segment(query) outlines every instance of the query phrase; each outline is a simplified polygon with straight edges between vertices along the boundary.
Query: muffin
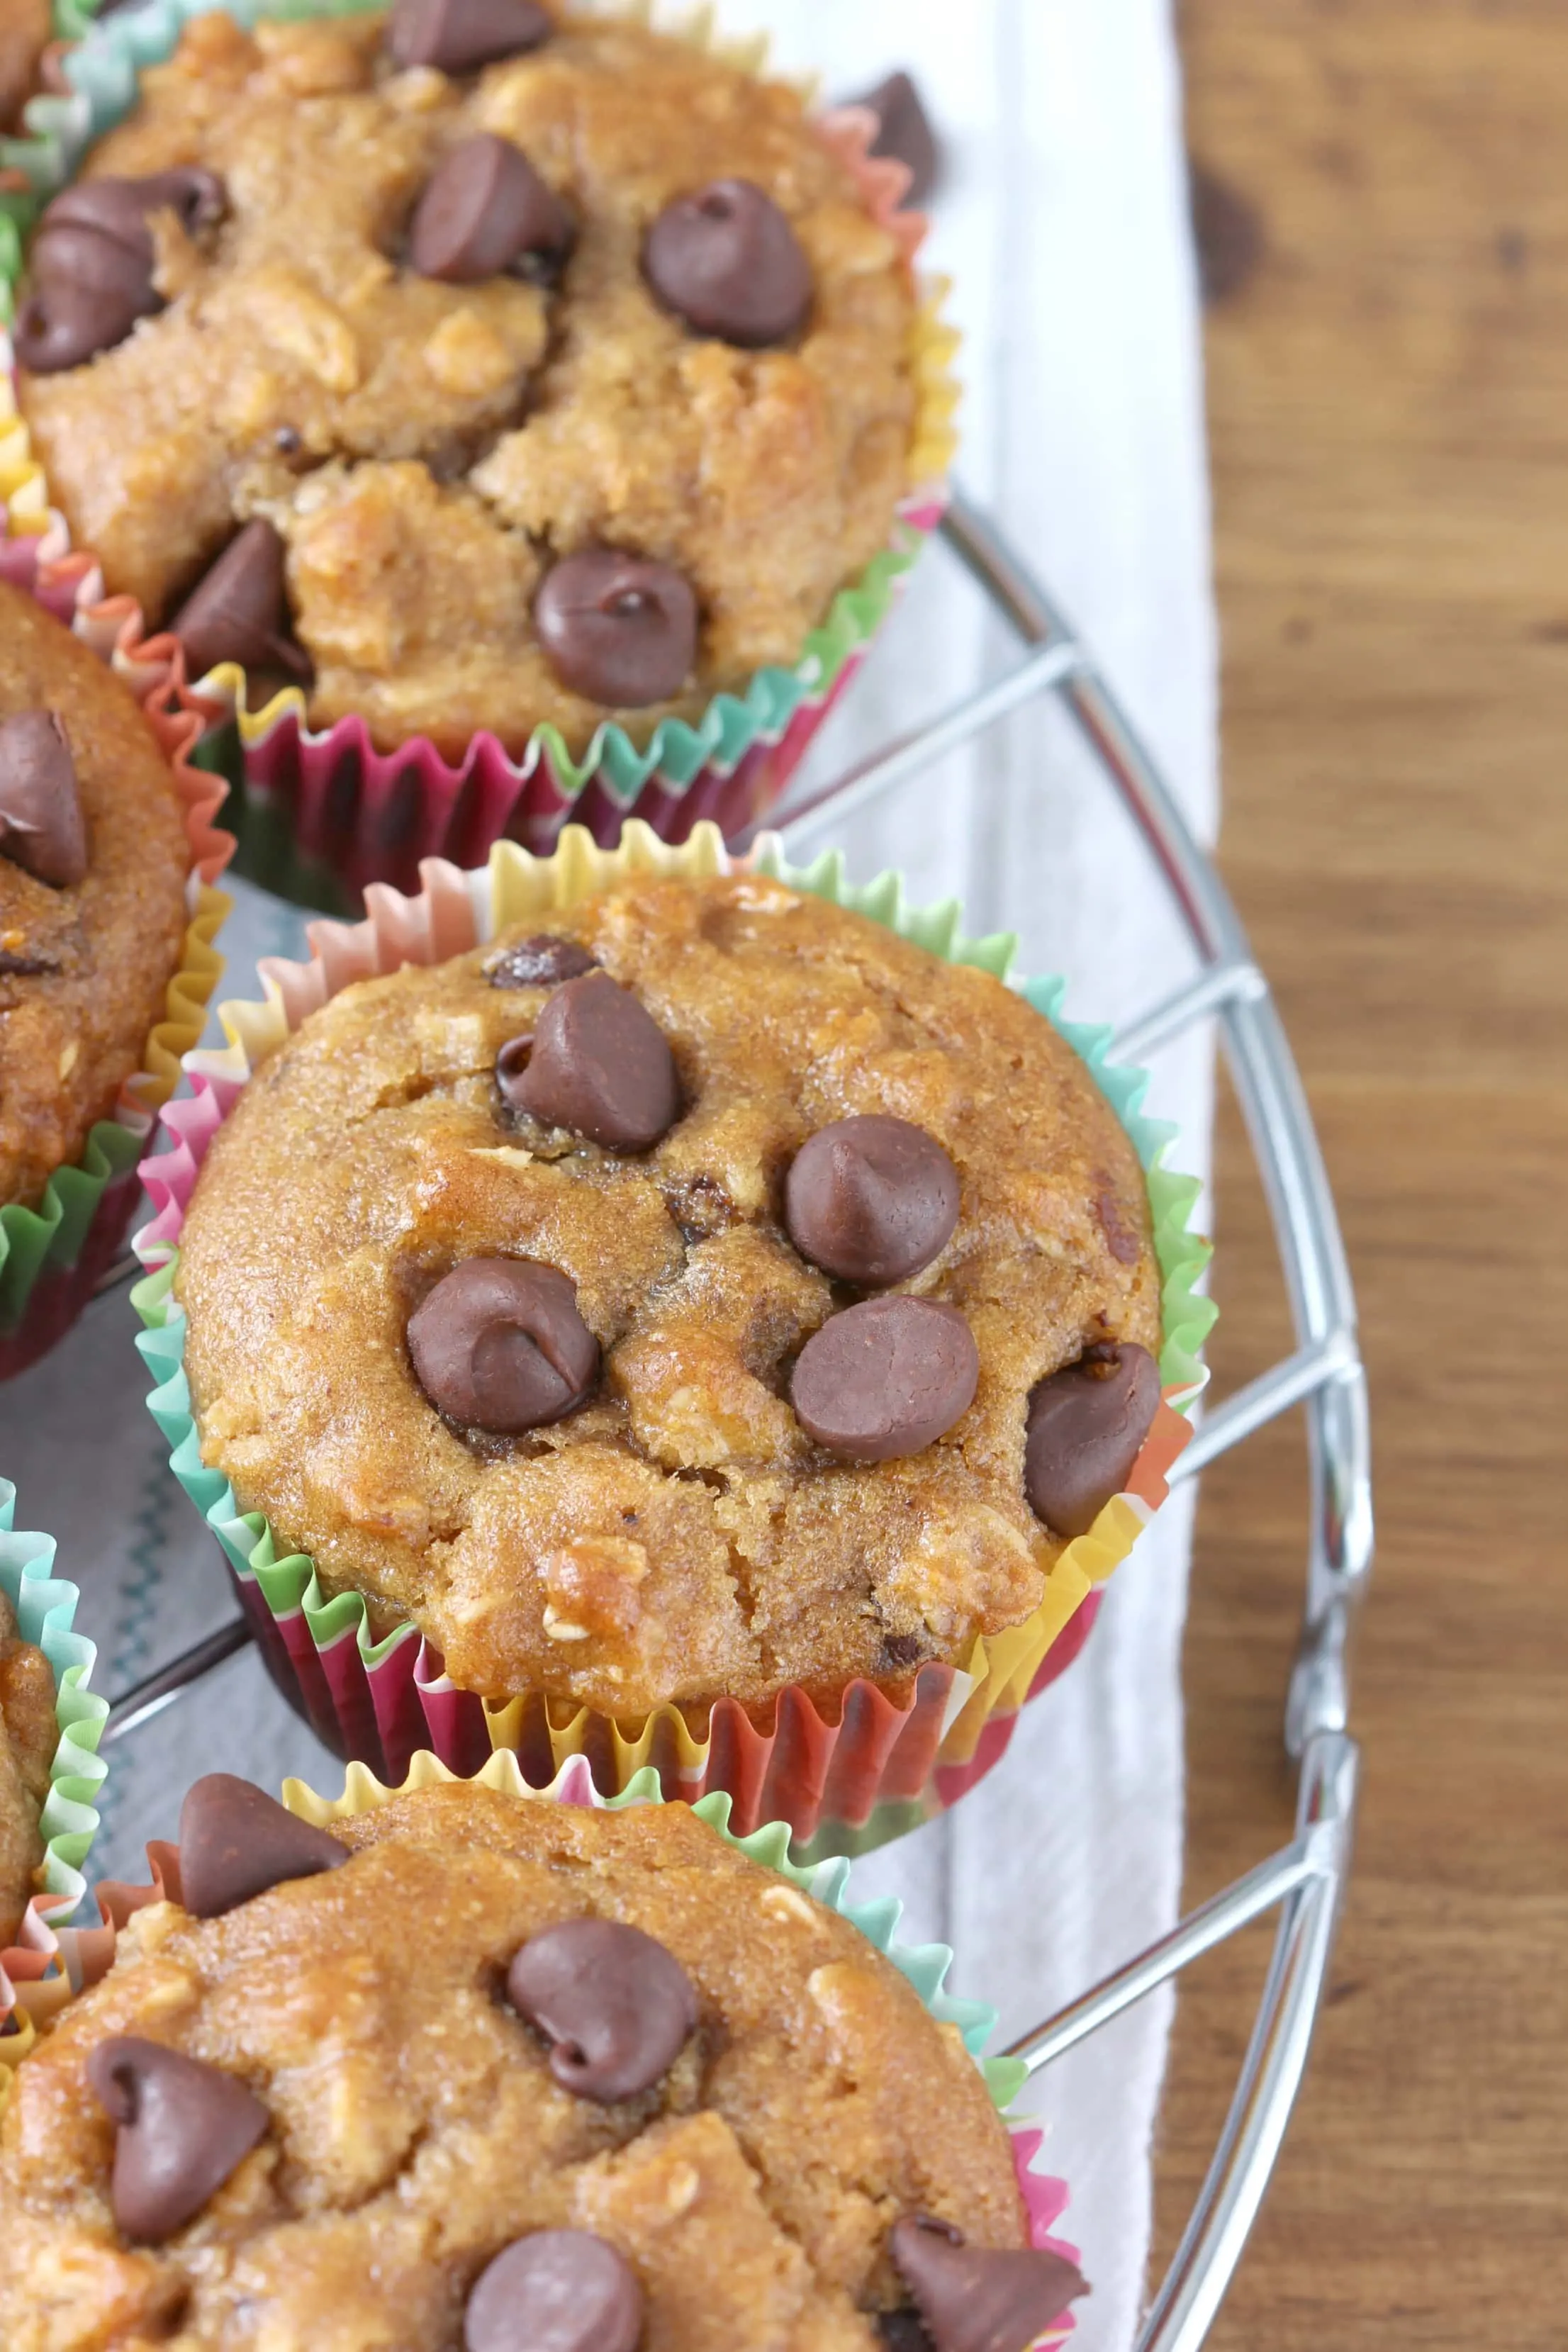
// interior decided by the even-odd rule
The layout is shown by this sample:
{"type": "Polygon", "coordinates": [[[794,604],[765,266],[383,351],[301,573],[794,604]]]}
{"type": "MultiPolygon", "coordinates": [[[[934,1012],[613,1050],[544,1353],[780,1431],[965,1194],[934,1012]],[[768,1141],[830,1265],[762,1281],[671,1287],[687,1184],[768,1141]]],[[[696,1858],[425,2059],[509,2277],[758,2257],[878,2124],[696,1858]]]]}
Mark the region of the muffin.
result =
{"type": "Polygon", "coordinates": [[[183,638],[192,676],[235,660],[265,686],[302,683],[314,728],[360,715],[381,750],[421,737],[453,760],[482,729],[517,755],[542,727],[576,759],[605,719],[692,719],[771,667],[794,665],[837,596],[889,543],[917,439],[916,297],[906,247],[792,88],[649,26],[515,0],[405,0],[391,14],[242,26],[222,12],[195,18],[38,226],[16,330],[19,403],[55,500],[107,578],[183,638]]]}
{"type": "Polygon", "coordinates": [[[35,89],[39,58],[51,33],[50,0],[7,0],[0,12],[0,131],[11,129],[18,122],[23,106],[35,89]]]}
{"type": "Polygon", "coordinates": [[[396,2344],[405,2352],[490,2352],[544,2342],[568,2352],[870,2352],[889,2345],[958,2350],[960,2315],[988,2305],[995,2352],[1023,2352],[1083,2288],[1070,2263],[1030,2247],[1008,2136],[963,2043],[853,1926],[730,1846],[686,1808],[551,1806],[473,1784],[425,1787],[321,1829],[285,1812],[247,1783],[215,1774],[190,1790],[160,1900],[121,1929],[114,1966],[22,2063],[0,2137],[0,2332],[11,2352],[84,2352],[111,2342],[177,2341],[193,2347],[396,2344]]]}
{"type": "Polygon", "coordinates": [[[174,1287],[201,1460],[230,1483],[237,1512],[267,1514],[276,1554],[310,1554],[323,1593],[363,1595],[373,1640],[411,1620],[459,1687],[496,1699],[524,1692],[622,1722],[673,1703],[695,1728],[722,1696],[766,1721],[787,1689],[831,1712],[857,1679],[907,1699],[922,1664],[963,1664],[977,1641],[1030,1619],[1063,1552],[1124,1484],[1160,1404],[1161,1276],[1137,1152],[1087,1069],[1049,1023],[986,971],[943,959],[859,914],[752,872],[639,877],[432,967],[411,965],[342,990],[263,1063],[210,1144],[184,1217],[174,1287]]]}
{"type": "Polygon", "coordinates": [[[20,590],[0,583],[0,1204],[37,1205],[52,1173],[77,1160],[94,1124],[111,1115],[124,1082],[142,1066],[149,1033],[163,1015],[169,982],[180,966],[187,922],[186,887],[192,859],[184,809],[165,752],[130,690],[65,627],[20,590]]]}
{"type": "Polygon", "coordinates": [[[13,1943],[34,1890],[36,1872],[45,1857],[39,1820],[50,1786],[50,1769],[58,1741],[54,1681],[47,1658],[37,1647],[19,1638],[16,1616],[4,1591],[0,1589],[0,1949],[13,1943]]]}

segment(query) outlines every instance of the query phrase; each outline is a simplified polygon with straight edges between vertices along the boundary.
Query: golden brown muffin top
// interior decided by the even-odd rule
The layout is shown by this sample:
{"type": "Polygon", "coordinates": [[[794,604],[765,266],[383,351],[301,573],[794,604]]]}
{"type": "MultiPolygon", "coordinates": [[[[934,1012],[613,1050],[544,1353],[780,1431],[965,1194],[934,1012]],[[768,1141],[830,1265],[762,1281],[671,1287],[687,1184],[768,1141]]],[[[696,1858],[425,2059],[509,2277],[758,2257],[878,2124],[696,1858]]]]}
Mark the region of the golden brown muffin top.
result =
{"type": "Polygon", "coordinates": [[[88,158],[88,181],[199,164],[221,175],[228,210],[220,226],[191,236],[167,210],[153,219],[160,310],[89,363],[22,378],[22,404],[54,494],[117,588],[164,621],[241,523],[264,519],[288,541],[288,602],[314,670],[313,722],[362,711],[383,746],[422,731],[453,752],[481,727],[517,748],[544,720],[581,748],[616,696],[574,689],[541,651],[532,599],[553,559],[600,543],[673,567],[696,593],[700,624],[696,659],[679,687],[628,696],[640,727],[672,710],[690,714],[767,663],[793,664],[835,594],[887,541],[906,478],[915,402],[908,352],[915,297],[897,241],[868,215],[852,176],[810,127],[797,92],[647,26],[561,11],[544,45],[469,74],[392,67],[379,16],[241,28],[218,13],[188,23],[172,59],[143,75],[139,106],[88,158]],[[784,215],[810,266],[811,311],[802,331],[756,350],[694,331],[655,297],[640,264],[647,231],[671,201],[730,177],[759,186],[784,215]],[[482,133],[519,149],[570,213],[575,237],[557,286],[503,272],[458,284],[422,275],[408,260],[409,225],[434,172],[462,141],[482,133]]]}
{"type": "MultiPolygon", "coordinates": [[[[0,2136],[0,2335],[10,2352],[91,2352],[173,2340],[193,2351],[338,2343],[455,2352],[474,2280],[511,2241],[547,2230],[576,2230],[606,2241],[636,2274],[646,2306],[641,2352],[874,2352],[876,2312],[908,2301],[888,2252],[892,2226],[913,2211],[956,2225],[977,2251],[1026,2243],[1008,2136],[954,2027],[938,2025],[901,1975],[850,1924],[733,1850],[681,1805],[605,1812],[515,1799],[471,1784],[430,1788],[331,1827],[353,1857],[341,1868],[274,1885],[217,1917],[195,1918],[171,1901],[135,1915],[107,1979],[72,2005],[20,2070],[0,2136]],[[588,1918],[639,1930],[672,1956],[695,1996],[695,2023],[646,2089],[616,2098],[563,2085],[549,2018],[512,2006],[512,1958],[551,1930],[588,1918]],[[116,2139],[89,2063],[112,2036],[136,2036],[220,2073],[258,2102],[251,2146],[189,2220],[132,2244],[110,2177],[116,2139]]],[[[589,2043],[605,1979],[602,1960],[570,1973],[564,2000],[589,2043]]],[[[631,1997],[646,2003],[647,1956],[633,1968],[631,1997]]]]}
{"type": "Polygon", "coordinates": [[[185,887],[191,851],[168,762],[130,690],[86,646],[20,590],[0,583],[0,1201],[35,1204],[51,1171],[75,1160],[93,1123],[111,1113],[121,1082],[141,1066],[148,1033],[162,1016],[167,982],[177,968],[186,921],[185,887]],[[85,826],[87,871],[79,882],[59,887],[27,869],[24,839],[8,829],[7,814],[23,814],[16,750],[6,722],[46,710],[56,714],[64,731],[85,826]]]}
{"type": "Polygon", "coordinates": [[[515,982],[517,932],[433,969],[414,967],[345,989],[263,1066],[211,1146],[185,1219],[175,1292],[189,1318],[184,1356],[205,1459],[232,1480],[242,1510],[265,1510],[282,1547],[313,1553],[325,1588],[364,1592],[377,1629],[411,1615],[462,1686],[498,1696],[536,1689],[626,1718],[670,1698],[699,1707],[721,1692],[759,1706],[790,1682],[831,1696],[858,1675],[906,1688],[910,1671],[1030,1614],[1063,1543],[1025,1498],[1026,1420],[1037,1384],[1109,1341],[1159,1349],[1159,1282],[1143,1177],[1131,1143],[1083,1065],[1042,1015],[984,971],[948,963],[863,917],[756,876],[699,882],[644,879],[550,918],[550,929],[600,968],[565,987],[623,988],[673,1049],[679,1116],[650,1150],[620,1151],[542,1123],[497,1087],[500,1049],[548,1026],[564,990],[515,982]],[[843,1457],[808,1434],[796,1412],[801,1352],[816,1333],[870,1296],[820,1271],[785,1229],[784,1180],[808,1138],[843,1118],[877,1114],[916,1125],[957,1171],[957,1225],[930,1264],[875,1296],[935,1303],[979,1360],[973,1402],[933,1440],[875,1461],[843,1457]],[[410,1357],[410,1321],[459,1264],[493,1257],[531,1261],[566,1276],[591,1339],[586,1401],[551,1423],[500,1435],[436,1409],[410,1357]]]}
{"type": "Polygon", "coordinates": [[[54,1680],[44,1652],[19,1638],[16,1615],[5,1595],[0,1591],[0,1948],[13,1941],[33,1890],[33,1874],[44,1857],[38,1819],[49,1788],[50,1769],[58,1742],[54,1680]]]}

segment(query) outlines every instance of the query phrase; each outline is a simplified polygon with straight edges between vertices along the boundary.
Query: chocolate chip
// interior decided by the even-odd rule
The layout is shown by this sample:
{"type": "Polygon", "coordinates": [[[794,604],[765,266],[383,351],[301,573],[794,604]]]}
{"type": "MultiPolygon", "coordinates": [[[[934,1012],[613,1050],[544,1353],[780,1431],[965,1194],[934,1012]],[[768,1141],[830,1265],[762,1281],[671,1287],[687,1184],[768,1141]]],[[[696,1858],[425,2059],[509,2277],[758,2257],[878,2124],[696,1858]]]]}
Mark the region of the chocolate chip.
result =
{"type": "Polygon", "coordinates": [[[386,44],[395,63],[401,68],[432,67],[450,76],[468,73],[498,60],[535,48],[547,40],[554,30],[553,19],[538,0],[398,0],[387,26],[386,44]]]}
{"type": "Polygon", "coordinates": [[[643,250],[643,272],[658,299],[697,332],[744,348],[759,348],[788,341],[804,326],[813,300],[811,265],[787,217],[765,192],[749,180],[731,178],[714,181],[665,206],[647,233],[643,250]]]}
{"type": "Polygon", "coordinates": [[[52,887],[74,887],[85,878],[88,869],[86,829],[74,761],[61,720],[53,711],[40,709],[18,712],[0,721],[0,855],[52,887]]]}
{"type": "Polygon", "coordinates": [[[516,2240],[488,2264],[470,2293],[464,2316],[464,2352],[636,2352],[643,2327],[644,2296],[635,2273],[616,2249],[593,2232],[552,2229],[516,2240]]]}
{"type": "Polygon", "coordinates": [[[137,2242],[154,2244],[167,2240],[200,2210],[268,2131],[268,2112],[242,2082],[219,2069],[140,2037],[123,2036],[103,2042],[89,2053],[87,2078],[100,2105],[117,2126],[111,2189],[114,2221],[124,2236],[137,2242]]]}
{"type": "Polygon", "coordinates": [[[150,270],[155,259],[151,221],[157,212],[172,209],[186,235],[195,237],[221,222],[228,205],[225,183],[216,174],[200,167],[183,166],[139,178],[103,177],[74,183],[53,199],[41,216],[33,251],[63,226],[89,230],[117,242],[143,259],[150,270]]]}
{"type": "Polygon", "coordinates": [[[835,1122],[811,1136],[792,1162],[784,1187],[784,1220],[791,1238],[800,1254],[837,1279],[878,1288],[905,1280],[931,1264],[945,1245],[957,1223],[960,1196],[958,1173],[946,1151],[925,1129],[900,1118],[868,1114],[835,1122]]]}
{"type": "Polygon", "coordinates": [[[935,2352],[1027,2352],[1039,2335],[1089,2288],[1073,2263],[1047,2250],[989,2249],[967,2245],[961,2231],[927,2215],[904,2216],[893,2228],[889,2243],[893,2263],[914,2297],[935,2352]]]}
{"type": "Polygon", "coordinates": [[[548,999],[539,1016],[525,1067],[502,1072],[498,1059],[498,1077],[507,1102],[549,1127],[561,1127],[612,1150],[641,1150],[659,1140],[679,1116],[679,1094],[673,1055],[662,1033],[638,1000],[600,971],[566,982],[548,999]]]}
{"type": "Polygon", "coordinates": [[[485,969],[485,976],[492,986],[504,989],[554,987],[596,968],[596,959],[589,950],[577,943],[556,935],[539,933],[502,951],[485,969]]]}
{"type": "Polygon", "coordinates": [[[695,593],[685,576],[668,564],[594,545],[560,559],[548,572],[536,594],[533,621],[552,671],[568,689],[609,708],[640,708],[679,694],[691,672],[697,654],[698,612],[695,593]]]}
{"type": "Polygon", "coordinates": [[[575,1286],[560,1270],[533,1261],[505,1257],[478,1257],[465,1261],[437,1284],[409,1320],[406,1340],[419,1382],[436,1408],[461,1424],[503,1433],[514,1433],[556,1422],[583,1403],[596,1377],[600,1350],[577,1308],[575,1286]]]}
{"type": "Polygon", "coordinates": [[[927,1655],[927,1646],[919,1633],[885,1633],[882,1643],[883,1654],[889,1667],[899,1670],[908,1669],[927,1655]]]}
{"type": "Polygon", "coordinates": [[[298,454],[302,446],[302,437],[298,429],[286,424],[277,427],[274,436],[274,444],[279,452],[287,457],[298,454]]]}
{"type": "Polygon", "coordinates": [[[906,70],[896,70],[875,87],[849,101],[875,115],[878,126],[869,152],[877,158],[902,163],[911,174],[904,201],[912,205],[922,205],[937,181],[941,167],[941,150],[914,81],[906,70]]]}
{"type": "Polygon", "coordinates": [[[230,660],[248,669],[279,669],[304,680],[311,675],[309,660],[287,635],[289,620],[285,586],[285,548],[281,537],[270,523],[259,518],[247,524],[221,553],[168,625],[184,645],[187,673],[199,679],[218,664],[230,660]]]}
{"type": "Polygon", "coordinates": [[[188,166],[137,179],[107,178],[79,183],[62,192],[44,211],[28,255],[29,289],[17,316],[14,344],[22,367],[42,375],[74,367],[124,341],[138,320],[163,308],[153,281],[155,256],[149,218],[160,209],[172,208],[193,235],[221,217],[226,202],[223,183],[209,172],[188,166]]]}
{"type": "Polygon", "coordinates": [[[150,269],[133,251],[92,231],[62,228],[38,243],[32,257],[29,287],[17,313],[14,341],[18,364],[37,376],[73,369],[122,341],[138,320],[162,306],[152,284],[150,269]]]}
{"type": "Polygon", "coordinates": [[[0,978],[12,977],[37,976],[58,972],[61,968],[58,962],[47,958],[0,950],[0,978]]]}
{"type": "Polygon", "coordinates": [[[862,1302],[834,1317],[807,1341],[795,1364],[790,1395],[797,1418],[811,1438],[847,1460],[878,1461],[918,1453],[952,1427],[973,1402],[978,1380],[979,1354],[967,1321],[956,1308],[931,1300],[898,1297],[862,1302]]]}
{"type": "Polygon", "coordinates": [[[664,1946],[637,1928],[614,1920],[586,1917],[563,1923],[530,1939],[514,1956],[507,1975],[507,1994],[513,2007],[551,2042],[550,2072],[563,2087],[603,2105],[640,2095],[666,2074],[698,2022],[697,1997],[683,1968],[664,1946]]]}
{"type": "Polygon", "coordinates": [[[180,1813],[179,1857],[183,1908],[205,1919],[220,1916],[280,1883],[308,1877],[340,1866],[349,1859],[347,1849],[326,1831],[297,1818],[254,1783],[224,1771],[200,1777],[186,1791],[180,1813]]]}
{"type": "Polygon", "coordinates": [[[1161,1394],[1158,1364],[1147,1350],[1130,1341],[1089,1348],[1079,1360],[1041,1381],[1029,1397],[1024,1468],[1025,1493],[1034,1512],[1056,1532],[1068,1538],[1088,1533],[1103,1505],[1122,1489],[1154,1418],[1161,1394]]]}
{"type": "Polygon", "coordinates": [[[471,283],[499,275],[528,253],[559,254],[571,243],[572,221],[563,206],[520,148],[495,134],[480,133],[460,142],[447,152],[424,189],[411,226],[409,249],[412,265],[421,276],[450,283],[471,283]]]}

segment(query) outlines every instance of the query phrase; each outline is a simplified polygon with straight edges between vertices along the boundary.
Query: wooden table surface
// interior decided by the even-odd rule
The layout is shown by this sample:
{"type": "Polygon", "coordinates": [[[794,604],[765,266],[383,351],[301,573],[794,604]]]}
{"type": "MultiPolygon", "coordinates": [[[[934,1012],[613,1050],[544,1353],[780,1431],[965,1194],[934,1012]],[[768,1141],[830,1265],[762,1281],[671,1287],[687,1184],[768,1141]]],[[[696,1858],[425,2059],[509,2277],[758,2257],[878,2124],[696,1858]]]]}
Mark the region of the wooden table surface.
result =
{"type": "MultiPolygon", "coordinates": [[[[1209,394],[1224,645],[1225,867],[1279,996],[1322,1134],[1359,1291],[1372,1385],[1380,1550],[1357,1654],[1352,1720],[1365,1756],[1357,1872],[1309,2078],[1266,2210],[1212,2342],[1233,2352],[1568,2346],[1568,6],[1544,0],[1184,0],[1191,149],[1257,211],[1262,257],[1247,282],[1209,313],[1209,394]]],[[[1188,1648],[1191,1901],[1280,1841],[1291,1802],[1278,1727],[1303,1575],[1300,1430],[1293,1420],[1205,1480],[1188,1648]]],[[[1160,2168],[1160,2246],[1167,2252],[1202,2175],[1241,2049],[1268,1939],[1255,1936],[1208,1962],[1184,1988],[1160,2168]]],[[[1233,1114],[1220,1126],[1217,1393],[1260,1368],[1286,1339],[1263,1213],[1233,1114]]]]}

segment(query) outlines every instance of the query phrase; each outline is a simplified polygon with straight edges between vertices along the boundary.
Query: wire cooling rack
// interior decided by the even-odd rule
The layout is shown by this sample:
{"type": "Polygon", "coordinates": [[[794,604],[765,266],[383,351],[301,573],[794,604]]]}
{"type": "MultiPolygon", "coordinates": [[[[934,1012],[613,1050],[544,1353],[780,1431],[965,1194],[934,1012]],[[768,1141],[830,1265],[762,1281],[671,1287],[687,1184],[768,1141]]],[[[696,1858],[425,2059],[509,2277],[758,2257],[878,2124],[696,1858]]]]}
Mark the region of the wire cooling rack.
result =
{"type": "MultiPolygon", "coordinates": [[[[1285,1711],[1284,1742],[1300,1767],[1296,1836],[1071,2004],[1010,2045],[1034,2074],[1213,1947],[1275,1908],[1279,1916],[1273,1955],[1232,2104],[1188,2224],[1136,2340],[1135,2352],[1195,2352],[1207,2335],[1257,2214],[1300,2086],[1322,1994],[1352,1845],[1359,1752],[1348,1733],[1348,1641],[1354,1606],[1370,1571],[1373,1551],[1369,1424],[1352,1290],[1321,1151],[1280,1019],[1226,890],[1103,678],[1056,606],[987,519],[958,498],[942,527],[946,544],[1021,642],[1026,656],[998,680],[786,808],[776,823],[789,846],[865,805],[1029,700],[1053,693],[1068,711],[1146,842],[1184,922],[1196,960],[1194,976],[1117,1034],[1116,1057],[1142,1063],[1202,1019],[1215,1015],[1268,1201],[1298,1341],[1296,1351],[1208,1412],[1169,1475],[1184,1480],[1289,1409],[1304,1408],[1310,1478],[1305,1610],[1285,1711]]],[[[103,1739],[117,1742],[166,1707],[251,1640],[239,1618],[121,1696],[111,1706],[103,1739]]],[[[134,1265],[114,1268],[103,1287],[125,1278],[134,1265]]]]}

